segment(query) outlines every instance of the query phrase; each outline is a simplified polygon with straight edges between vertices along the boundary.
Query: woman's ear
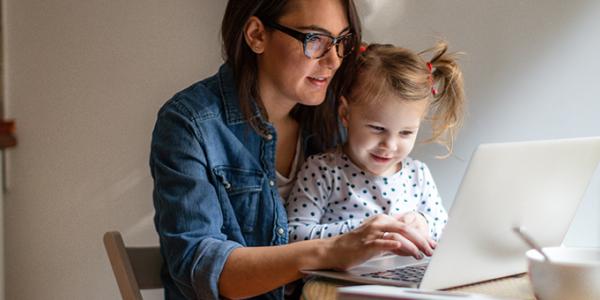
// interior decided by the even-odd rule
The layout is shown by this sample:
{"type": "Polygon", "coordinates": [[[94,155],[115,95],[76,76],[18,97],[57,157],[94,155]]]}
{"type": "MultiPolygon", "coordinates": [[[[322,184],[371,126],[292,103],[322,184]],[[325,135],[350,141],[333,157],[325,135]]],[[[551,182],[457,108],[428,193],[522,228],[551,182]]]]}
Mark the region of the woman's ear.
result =
{"type": "Polygon", "coordinates": [[[252,51],[257,54],[260,54],[264,52],[265,45],[266,35],[265,27],[261,20],[255,16],[251,16],[247,22],[244,28],[244,37],[247,44],[252,51]]]}
{"type": "Polygon", "coordinates": [[[340,104],[338,108],[338,113],[340,120],[341,120],[344,127],[348,128],[349,120],[348,122],[349,108],[348,103],[346,98],[342,95],[340,98],[340,104]]]}

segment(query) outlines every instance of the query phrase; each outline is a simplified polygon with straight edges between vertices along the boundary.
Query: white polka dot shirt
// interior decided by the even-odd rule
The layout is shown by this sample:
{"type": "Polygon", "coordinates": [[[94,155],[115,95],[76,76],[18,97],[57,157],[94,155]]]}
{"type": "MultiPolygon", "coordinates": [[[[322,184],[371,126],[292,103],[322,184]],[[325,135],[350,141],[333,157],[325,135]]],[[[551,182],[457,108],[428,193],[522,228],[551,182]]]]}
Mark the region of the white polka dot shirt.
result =
{"type": "Polygon", "coordinates": [[[431,174],[425,163],[407,157],[402,163],[402,169],[391,176],[376,176],[361,170],[343,153],[338,151],[309,157],[298,173],[296,182],[285,205],[288,216],[290,242],[336,236],[350,231],[361,225],[365,219],[378,214],[396,215],[411,211],[420,212],[427,220],[431,238],[438,240],[447,221],[447,213],[443,206],[431,174]]]}

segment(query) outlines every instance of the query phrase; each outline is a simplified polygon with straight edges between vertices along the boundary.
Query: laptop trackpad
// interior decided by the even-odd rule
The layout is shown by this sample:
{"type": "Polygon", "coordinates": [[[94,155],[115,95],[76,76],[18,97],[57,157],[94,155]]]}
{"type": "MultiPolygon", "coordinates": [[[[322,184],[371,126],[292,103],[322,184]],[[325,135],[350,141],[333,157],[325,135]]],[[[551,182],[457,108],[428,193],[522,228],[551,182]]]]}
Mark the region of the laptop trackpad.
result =
{"type": "Polygon", "coordinates": [[[349,270],[352,273],[357,274],[370,273],[376,271],[380,271],[392,269],[399,268],[406,265],[411,265],[421,263],[425,263],[429,260],[424,259],[422,260],[417,260],[411,256],[400,256],[393,254],[387,254],[382,256],[374,258],[358,266],[354,267],[349,270]]]}

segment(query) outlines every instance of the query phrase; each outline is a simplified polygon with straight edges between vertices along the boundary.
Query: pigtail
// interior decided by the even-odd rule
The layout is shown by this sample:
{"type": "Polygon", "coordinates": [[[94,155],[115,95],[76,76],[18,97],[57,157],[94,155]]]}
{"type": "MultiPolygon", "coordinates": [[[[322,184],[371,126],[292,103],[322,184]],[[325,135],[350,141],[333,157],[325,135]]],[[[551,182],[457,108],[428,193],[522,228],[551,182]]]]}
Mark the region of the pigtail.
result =
{"type": "Polygon", "coordinates": [[[453,144],[455,137],[462,125],[463,120],[465,99],[462,73],[457,63],[457,56],[461,53],[447,53],[448,45],[444,42],[438,42],[435,46],[418,54],[434,53],[430,61],[431,67],[431,80],[432,96],[433,100],[431,104],[429,119],[431,121],[432,137],[425,142],[434,142],[442,145],[447,149],[448,154],[440,158],[446,158],[451,155],[453,148],[453,144]]]}

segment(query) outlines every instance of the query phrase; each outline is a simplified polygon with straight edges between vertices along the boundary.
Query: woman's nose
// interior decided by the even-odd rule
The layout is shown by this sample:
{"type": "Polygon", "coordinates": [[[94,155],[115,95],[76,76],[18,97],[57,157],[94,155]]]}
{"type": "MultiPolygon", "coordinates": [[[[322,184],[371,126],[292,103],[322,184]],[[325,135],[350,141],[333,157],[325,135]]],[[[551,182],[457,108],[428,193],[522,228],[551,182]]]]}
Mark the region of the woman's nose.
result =
{"type": "Polygon", "coordinates": [[[341,64],[342,60],[337,54],[337,49],[335,45],[333,45],[324,56],[320,58],[320,64],[332,70],[337,70],[341,64]]]}

